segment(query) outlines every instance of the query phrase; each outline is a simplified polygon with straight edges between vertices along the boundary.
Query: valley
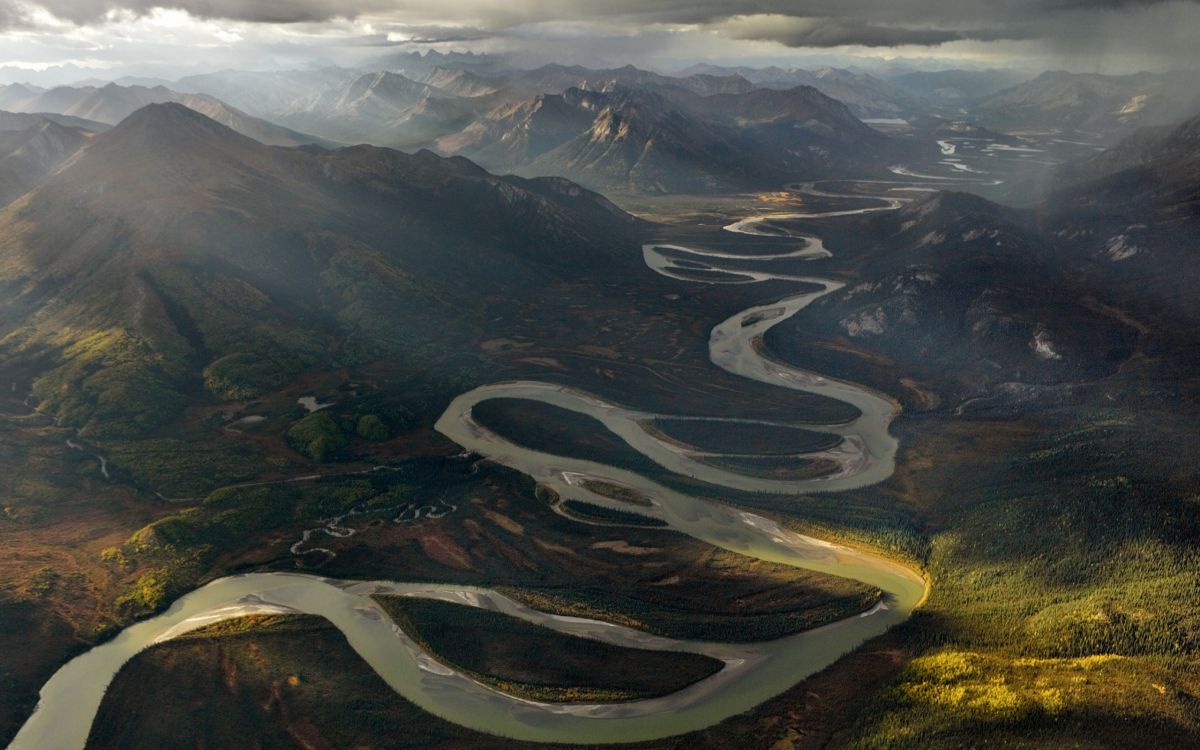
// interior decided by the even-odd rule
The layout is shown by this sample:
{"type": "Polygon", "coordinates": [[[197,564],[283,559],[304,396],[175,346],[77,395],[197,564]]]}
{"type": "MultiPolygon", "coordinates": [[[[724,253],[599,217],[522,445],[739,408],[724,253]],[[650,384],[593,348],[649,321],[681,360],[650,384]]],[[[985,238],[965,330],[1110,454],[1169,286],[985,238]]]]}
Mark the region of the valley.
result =
{"type": "Polygon", "coordinates": [[[666,70],[604,64],[524,64],[504,53],[371,51],[370,65],[201,72],[60,84],[0,83],[0,241],[0,741],[11,748],[304,747],[730,748],[1188,747],[1200,740],[1200,477],[1189,459],[1200,395],[1195,264],[1199,100],[1187,71],[1117,75],[1023,69],[691,64],[666,70]]]}

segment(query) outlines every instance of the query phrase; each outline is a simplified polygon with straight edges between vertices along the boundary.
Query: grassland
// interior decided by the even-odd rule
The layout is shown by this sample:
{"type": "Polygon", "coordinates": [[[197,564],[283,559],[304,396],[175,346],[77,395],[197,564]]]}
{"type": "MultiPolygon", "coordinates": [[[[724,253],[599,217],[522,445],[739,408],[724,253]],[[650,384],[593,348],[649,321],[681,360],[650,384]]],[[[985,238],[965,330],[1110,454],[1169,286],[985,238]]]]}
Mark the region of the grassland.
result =
{"type": "Polygon", "coordinates": [[[407,633],[439,659],[507,693],[532,700],[558,702],[602,702],[648,698],[671,693],[721,670],[722,662],[701,655],[622,648],[597,641],[569,636],[504,614],[446,602],[405,597],[375,597],[389,614],[407,633]]]}

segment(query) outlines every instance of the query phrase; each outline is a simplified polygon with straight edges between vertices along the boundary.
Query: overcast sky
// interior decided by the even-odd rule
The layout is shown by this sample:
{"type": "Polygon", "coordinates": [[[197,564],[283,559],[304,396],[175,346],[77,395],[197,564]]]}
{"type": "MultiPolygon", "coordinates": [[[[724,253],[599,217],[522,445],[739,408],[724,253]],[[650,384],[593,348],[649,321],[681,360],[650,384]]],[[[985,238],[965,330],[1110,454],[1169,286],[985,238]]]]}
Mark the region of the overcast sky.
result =
{"type": "Polygon", "coordinates": [[[319,62],[357,65],[392,49],[509,51],[566,62],[636,64],[664,69],[704,59],[720,62],[797,63],[821,59],[902,58],[1111,72],[1200,67],[1200,0],[646,0],[0,0],[0,65],[34,68],[65,64],[149,74],[191,69],[288,67],[319,62]]]}

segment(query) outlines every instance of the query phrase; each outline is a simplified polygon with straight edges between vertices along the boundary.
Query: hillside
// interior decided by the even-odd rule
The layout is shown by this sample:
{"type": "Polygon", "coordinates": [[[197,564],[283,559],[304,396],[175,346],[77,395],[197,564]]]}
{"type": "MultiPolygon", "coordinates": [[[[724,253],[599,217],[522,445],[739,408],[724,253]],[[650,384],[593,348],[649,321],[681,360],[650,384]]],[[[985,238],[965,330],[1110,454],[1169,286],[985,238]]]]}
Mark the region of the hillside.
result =
{"type": "Polygon", "coordinates": [[[90,132],[81,129],[63,126],[48,120],[42,120],[24,130],[0,131],[0,207],[7,205],[33,188],[78,151],[88,139],[90,132]]]}
{"type": "Polygon", "coordinates": [[[553,278],[583,276],[596,267],[618,267],[639,257],[624,233],[632,220],[602,199],[563,181],[496,178],[465,160],[360,147],[333,152],[265,147],[179,104],[146,106],[91,143],[74,163],[0,215],[0,281],[7,293],[1,314],[4,356],[41,367],[34,389],[44,409],[70,424],[116,433],[146,430],[171,418],[188,399],[244,397],[279,385],[307,368],[388,357],[398,361],[427,361],[464,344],[489,294],[513,295],[553,278]]]}
{"type": "MultiPolygon", "coordinates": [[[[768,333],[768,345],[794,362],[830,356],[812,345],[813,337],[828,336],[844,343],[846,352],[867,349],[882,354],[916,380],[928,383],[952,404],[975,399],[1015,401],[1052,393],[1057,386],[1109,375],[1133,351],[1137,332],[1087,305],[1089,289],[1076,270],[1055,257],[1048,239],[1040,233],[1032,216],[965,193],[934,192],[897,211],[876,217],[860,237],[871,238],[864,254],[854,260],[862,270],[858,282],[816,301],[803,319],[782,324],[768,333]]],[[[889,368],[875,374],[881,387],[891,375],[889,368]]]]}
{"type": "MultiPolygon", "coordinates": [[[[1042,209],[1046,229],[1058,239],[1061,249],[1093,264],[1110,285],[1131,294],[1149,309],[1166,310],[1184,320],[1200,321],[1200,304],[1194,292],[1200,276],[1197,271],[1195,238],[1200,217],[1200,116],[1173,126],[1143,129],[1104,152],[1060,168],[1054,189],[1045,198],[1042,209]]],[[[1177,340],[1173,345],[1188,345],[1177,340]]]]}
{"type": "Polygon", "coordinates": [[[490,168],[537,175],[560,174],[597,189],[646,193],[712,192],[716,190],[774,187],[789,180],[840,174],[846,170],[876,171],[889,161],[914,152],[916,146],[887,137],[858,120],[846,106],[807,86],[787,90],[757,89],[744,93],[701,96],[677,87],[662,95],[653,88],[634,88],[612,81],[598,88],[572,88],[560,95],[542,95],[527,101],[499,107],[461,131],[437,141],[441,151],[466,155],[490,168]]]}

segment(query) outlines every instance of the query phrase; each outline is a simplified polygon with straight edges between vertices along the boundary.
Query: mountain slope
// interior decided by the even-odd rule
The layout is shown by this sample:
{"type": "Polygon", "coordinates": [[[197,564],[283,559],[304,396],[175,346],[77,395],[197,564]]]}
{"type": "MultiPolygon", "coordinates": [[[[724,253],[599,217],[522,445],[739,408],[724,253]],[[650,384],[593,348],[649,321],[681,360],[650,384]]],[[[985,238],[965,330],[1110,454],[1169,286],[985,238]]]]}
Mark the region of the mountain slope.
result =
{"type": "Polygon", "coordinates": [[[49,120],[43,120],[26,129],[18,131],[0,131],[0,207],[7,205],[33,188],[77,152],[89,138],[89,132],[78,128],[65,127],[49,120]]]}
{"type": "Polygon", "coordinates": [[[178,104],[146,107],[92,142],[71,165],[0,214],[0,284],[7,292],[0,314],[5,357],[39,367],[35,393],[47,411],[74,426],[127,434],[153,429],[196,400],[242,398],[277,387],[305,369],[381,359],[424,364],[464,347],[492,294],[517,299],[544,283],[637,264],[637,247],[628,234],[633,221],[602,198],[563,181],[495,177],[466,161],[359,146],[334,152],[266,147],[178,104]]]}
{"type": "Polygon", "coordinates": [[[1138,127],[1173,123],[1200,109],[1200,96],[1196,74],[1155,74],[1145,73],[1117,76],[1050,71],[1031,80],[988,96],[977,103],[975,110],[986,126],[1002,129],[1030,128],[1086,131],[1099,133],[1111,138],[1130,133],[1138,127]]]}
{"type": "Polygon", "coordinates": [[[1195,238],[1200,230],[1200,115],[1172,127],[1143,129],[1108,150],[1059,169],[1056,187],[1042,204],[1047,228],[1058,240],[1062,251],[1094,263],[1110,284],[1127,292],[1133,297],[1192,321],[1200,321],[1200,300],[1194,291],[1200,282],[1195,238]]]}
{"type": "Polygon", "coordinates": [[[49,112],[114,125],[135,111],[149,104],[177,102],[206,115],[246,135],[269,145],[291,146],[313,144],[330,145],[320,139],[279,126],[251,116],[207,95],[180,93],[163,87],[123,86],[109,84],[102,87],[60,87],[46,91],[21,90],[0,92],[0,108],[7,107],[16,112],[49,112]]]}
{"type": "Polygon", "coordinates": [[[0,132],[9,131],[20,131],[39,125],[45,121],[49,121],[65,127],[76,128],[93,132],[102,132],[108,129],[108,125],[100,122],[53,113],[32,113],[0,111],[0,132]]]}
{"type": "Polygon", "coordinates": [[[600,189],[650,193],[689,192],[770,187],[789,180],[824,176],[849,170],[875,170],[911,147],[870,128],[853,116],[846,106],[807,86],[786,90],[757,89],[744,93],[700,96],[678,87],[669,89],[633,88],[611,81],[599,89],[572,88],[560,95],[542,95],[524,102],[499,107],[460,132],[437,141],[441,151],[466,155],[491,168],[526,174],[560,174],[600,189]]]}
{"type": "MultiPolygon", "coordinates": [[[[846,104],[857,117],[892,117],[924,111],[923,103],[918,96],[892,83],[867,74],[833,67],[826,67],[814,70],[773,66],[762,68],[740,67],[724,67],[712,65],[696,65],[681,72],[694,77],[702,74],[742,77],[753,85],[749,88],[791,89],[800,86],[813,87],[822,93],[846,104]]],[[[745,91],[728,91],[715,93],[745,93],[745,91]]]]}
{"type": "Polygon", "coordinates": [[[429,143],[440,136],[463,127],[480,112],[488,110],[493,103],[484,96],[459,96],[399,74],[386,71],[361,75],[347,82],[330,86],[308,101],[291,110],[275,115],[279,120],[342,142],[407,147],[429,143]]]}
{"type": "Polygon", "coordinates": [[[877,386],[898,394],[906,389],[894,381],[896,368],[933,387],[951,405],[982,398],[1016,402],[1062,385],[1108,375],[1135,350],[1137,332],[1088,303],[1093,290],[1081,277],[1078,265],[1066,265],[1028,212],[1018,212],[970,194],[938,192],[917,199],[899,211],[881,214],[856,229],[851,245],[867,246],[853,262],[863,270],[857,282],[815,301],[802,320],[789,320],[768,333],[767,345],[793,362],[812,362],[828,357],[847,357],[839,365],[865,367],[852,352],[871,351],[886,357],[865,363],[877,386]],[[835,346],[813,347],[814,338],[835,341],[835,346]]]}

